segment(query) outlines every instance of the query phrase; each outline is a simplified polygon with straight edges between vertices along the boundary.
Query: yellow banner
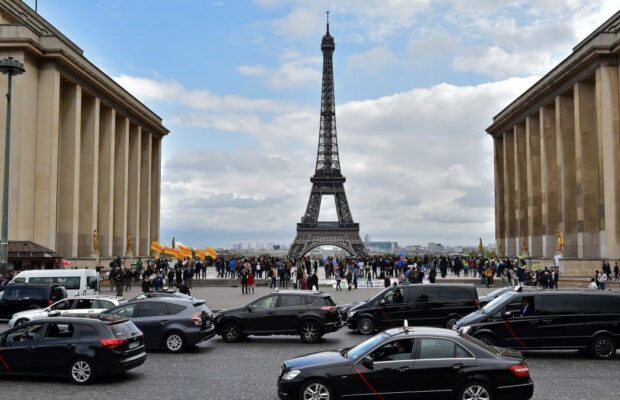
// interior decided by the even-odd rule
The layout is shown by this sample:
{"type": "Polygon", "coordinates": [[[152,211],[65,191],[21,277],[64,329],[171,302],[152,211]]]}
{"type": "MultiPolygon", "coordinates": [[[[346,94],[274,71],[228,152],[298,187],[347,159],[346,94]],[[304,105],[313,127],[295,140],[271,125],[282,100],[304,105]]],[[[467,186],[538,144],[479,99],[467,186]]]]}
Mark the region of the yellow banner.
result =
{"type": "Polygon", "coordinates": [[[217,257],[217,253],[216,250],[210,247],[206,247],[204,251],[205,255],[214,259],[218,258],[217,257]]]}
{"type": "Polygon", "coordinates": [[[204,259],[205,257],[206,256],[204,251],[200,249],[196,249],[195,252],[195,257],[197,258],[204,259]]]}
{"type": "Polygon", "coordinates": [[[164,252],[164,246],[156,241],[154,239],[151,243],[150,248],[153,252],[160,253],[164,252]]]}
{"type": "Polygon", "coordinates": [[[182,258],[178,252],[178,251],[179,250],[168,247],[166,247],[164,245],[164,254],[165,254],[172,257],[177,258],[177,259],[182,258]]]}
{"type": "Polygon", "coordinates": [[[182,257],[187,257],[191,258],[193,253],[191,248],[187,247],[188,246],[179,245],[178,252],[182,257]]]}

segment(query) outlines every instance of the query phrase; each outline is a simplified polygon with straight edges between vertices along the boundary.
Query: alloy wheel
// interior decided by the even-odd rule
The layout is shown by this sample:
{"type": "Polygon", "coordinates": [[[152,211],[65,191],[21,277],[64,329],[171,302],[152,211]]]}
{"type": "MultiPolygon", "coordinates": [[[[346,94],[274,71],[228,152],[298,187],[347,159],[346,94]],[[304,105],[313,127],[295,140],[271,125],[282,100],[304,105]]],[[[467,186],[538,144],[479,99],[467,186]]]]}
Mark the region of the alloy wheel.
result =
{"type": "Polygon", "coordinates": [[[177,334],[170,334],[166,339],[166,345],[167,349],[171,352],[179,352],[183,347],[183,338],[181,337],[177,334]]]}
{"type": "Polygon", "coordinates": [[[614,343],[607,337],[601,337],[595,341],[594,345],[594,349],[595,355],[599,358],[605,359],[610,358],[615,354],[616,349],[614,343]]]}
{"type": "Polygon", "coordinates": [[[317,382],[307,385],[303,392],[303,400],[330,400],[331,396],[329,390],[324,384],[317,382]]]}
{"type": "Polygon", "coordinates": [[[301,329],[301,333],[302,339],[306,342],[312,343],[317,341],[319,337],[319,330],[315,323],[310,322],[304,324],[301,329]]]}
{"type": "Polygon", "coordinates": [[[360,320],[358,324],[358,328],[359,332],[366,335],[371,334],[374,330],[374,324],[372,320],[369,318],[365,317],[360,320]]]}
{"type": "Polygon", "coordinates": [[[239,340],[240,336],[240,330],[237,324],[233,323],[227,323],[223,331],[223,337],[225,341],[232,342],[239,340]]]}
{"type": "Polygon", "coordinates": [[[491,397],[488,391],[484,386],[477,384],[470,385],[463,391],[462,400],[490,400],[491,397]]]}
{"type": "Polygon", "coordinates": [[[450,318],[446,323],[446,328],[449,329],[453,329],[453,328],[456,324],[458,320],[459,319],[454,318],[450,318]]]}
{"type": "Polygon", "coordinates": [[[71,368],[71,376],[73,380],[77,383],[82,384],[87,382],[90,380],[92,373],[91,367],[88,362],[83,360],[79,360],[74,363],[71,368]]]}

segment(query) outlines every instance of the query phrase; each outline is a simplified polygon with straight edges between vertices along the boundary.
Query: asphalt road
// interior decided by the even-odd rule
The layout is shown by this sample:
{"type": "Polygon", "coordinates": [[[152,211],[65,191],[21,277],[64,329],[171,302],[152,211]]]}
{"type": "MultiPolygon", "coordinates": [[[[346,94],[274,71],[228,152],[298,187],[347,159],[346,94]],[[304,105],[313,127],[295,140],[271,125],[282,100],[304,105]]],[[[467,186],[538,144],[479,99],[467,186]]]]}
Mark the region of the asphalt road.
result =
{"type": "MultiPolygon", "coordinates": [[[[276,374],[282,361],[301,354],[329,349],[351,346],[362,341],[365,337],[343,328],[338,332],[326,335],[319,343],[311,345],[302,344],[298,337],[257,337],[241,343],[227,344],[217,337],[182,355],[173,355],[162,353],[150,353],[144,365],[118,378],[108,378],[96,381],[91,387],[80,387],[55,378],[0,378],[0,398],[5,399],[128,399],[240,399],[277,399],[276,374]]],[[[555,400],[618,399],[617,387],[620,382],[620,360],[598,361],[574,352],[537,352],[526,354],[535,386],[535,399],[555,400]]],[[[206,298],[213,309],[224,308],[244,304],[269,290],[261,289],[256,295],[242,296],[236,288],[202,288],[193,293],[198,297],[206,298]]],[[[360,289],[356,291],[334,293],[335,300],[340,304],[366,298],[375,293],[377,289],[360,289]]],[[[0,325],[0,330],[4,330],[7,325],[0,325]]]]}

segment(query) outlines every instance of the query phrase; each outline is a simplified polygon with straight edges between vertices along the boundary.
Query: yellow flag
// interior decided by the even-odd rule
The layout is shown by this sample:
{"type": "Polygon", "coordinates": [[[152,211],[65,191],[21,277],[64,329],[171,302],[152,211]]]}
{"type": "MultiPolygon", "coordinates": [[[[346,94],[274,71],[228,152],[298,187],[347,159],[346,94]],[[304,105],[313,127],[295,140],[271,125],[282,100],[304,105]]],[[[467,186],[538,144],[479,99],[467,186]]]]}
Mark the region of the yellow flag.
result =
{"type": "Polygon", "coordinates": [[[157,242],[158,241],[153,240],[151,243],[150,248],[153,252],[157,253],[161,253],[164,252],[164,246],[157,242]]]}
{"type": "Polygon", "coordinates": [[[210,247],[206,247],[204,251],[207,257],[208,256],[212,258],[215,259],[217,258],[217,254],[216,250],[210,247]]]}
{"type": "Polygon", "coordinates": [[[195,252],[195,257],[197,258],[204,259],[205,257],[205,253],[204,251],[200,249],[196,249],[195,252]]]}

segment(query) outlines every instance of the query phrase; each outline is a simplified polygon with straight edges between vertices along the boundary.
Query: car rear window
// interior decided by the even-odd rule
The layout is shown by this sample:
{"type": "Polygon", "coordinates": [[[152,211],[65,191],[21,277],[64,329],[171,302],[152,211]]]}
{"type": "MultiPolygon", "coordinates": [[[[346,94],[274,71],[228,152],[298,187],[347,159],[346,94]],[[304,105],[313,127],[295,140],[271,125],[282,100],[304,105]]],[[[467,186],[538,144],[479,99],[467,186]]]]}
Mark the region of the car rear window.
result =
{"type": "Polygon", "coordinates": [[[124,322],[116,323],[108,325],[108,328],[111,330],[115,337],[129,337],[136,333],[138,333],[141,331],[130,321],[126,321],[124,322]]]}
{"type": "Polygon", "coordinates": [[[439,288],[433,285],[422,285],[420,286],[410,287],[406,288],[405,293],[408,302],[425,303],[433,303],[438,301],[439,293],[439,288]]]}
{"type": "MultiPolygon", "coordinates": [[[[170,314],[175,315],[181,312],[186,309],[186,307],[181,305],[172,303],[168,303],[167,306],[169,310],[170,314]]],[[[200,311],[202,310],[197,310],[200,311]]]]}
{"type": "Polygon", "coordinates": [[[4,292],[4,299],[7,300],[48,300],[48,289],[45,287],[30,287],[24,286],[22,287],[8,287],[4,292]]]}
{"type": "Polygon", "coordinates": [[[330,306],[336,306],[336,304],[332,299],[331,297],[327,296],[322,298],[325,304],[325,305],[330,306]]]}
{"type": "Polygon", "coordinates": [[[82,337],[94,337],[98,336],[98,332],[96,328],[90,325],[82,324],[76,324],[79,336],[82,337]]]}

